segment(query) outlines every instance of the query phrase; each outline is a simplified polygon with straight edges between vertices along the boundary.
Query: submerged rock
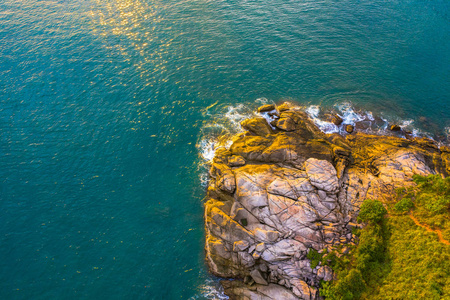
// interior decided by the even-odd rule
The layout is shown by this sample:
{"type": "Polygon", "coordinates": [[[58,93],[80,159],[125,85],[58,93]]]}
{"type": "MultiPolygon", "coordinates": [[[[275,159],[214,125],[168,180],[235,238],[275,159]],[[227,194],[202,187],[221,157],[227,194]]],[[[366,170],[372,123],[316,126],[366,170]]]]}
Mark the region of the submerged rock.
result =
{"type": "Polygon", "coordinates": [[[281,115],[276,124],[279,130],[273,131],[263,118],[248,119],[241,124],[247,132],[234,137],[229,150],[218,150],[212,164],[205,208],[206,236],[206,259],[212,273],[223,278],[240,278],[245,280],[223,281],[226,294],[232,299],[319,299],[318,289],[320,280],[331,281],[334,275],[330,267],[319,265],[313,269],[306,253],[312,249],[322,251],[352,241],[351,229],[357,227],[356,218],[362,201],[367,198],[385,199],[391,197],[395,188],[412,184],[412,176],[439,173],[446,175],[450,170],[450,149],[445,147],[438,148],[432,140],[415,138],[410,140],[394,137],[366,135],[359,132],[345,137],[335,134],[325,135],[300,111],[293,109],[286,104],[280,109],[281,115]]]}
{"type": "Polygon", "coordinates": [[[348,133],[352,133],[354,130],[354,126],[352,125],[345,125],[345,131],[348,133]]]}
{"type": "Polygon", "coordinates": [[[343,119],[338,115],[336,115],[338,114],[334,115],[332,119],[332,123],[338,126],[342,124],[343,123],[343,119]]]}
{"type": "Polygon", "coordinates": [[[393,124],[395,125],[391,125],[390,128],[391,131],[401,131],[401,127],[399,125],[393,124]]]}

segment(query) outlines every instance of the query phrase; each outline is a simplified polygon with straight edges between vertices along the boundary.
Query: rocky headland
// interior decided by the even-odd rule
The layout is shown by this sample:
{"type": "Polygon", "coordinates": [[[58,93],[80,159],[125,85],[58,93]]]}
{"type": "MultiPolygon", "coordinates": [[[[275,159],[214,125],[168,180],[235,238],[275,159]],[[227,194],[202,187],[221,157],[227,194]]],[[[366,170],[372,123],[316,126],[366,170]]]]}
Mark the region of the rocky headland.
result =
{"type": "Polygon", "coordinates": [[[413,184],[412,179],[413,174],[425,175],[439,173],[446,176],[450,169],[450,148],[437,146],[434,141],[424,138],[405,139],[400,137],[367,135],[354,131],[345,136],[337,134],[325,134],[318,129],[302,110],[285,103],[277,107],[270,105],[260,107],[258,111],[262,116],[242,121],[241,126],[246,131],[233,137],[230,148],[218,148],[211,163],[210,176],[205,207],[206,239],[206,259],[212,274],[223,278],[234,279],[221,281],[225,292],[231,299],[320,299],[318,289],[320,280],[329,281],[334,279],[333,270],[326,265],[314,265],[308,257],[310,251],[324,252],[337,249],[345,253],[347,246],[358,242],[352,232],[352,228],[360,226],[356,221],[361,203],[368,198],[382,201],[390,198],[396,188],[413,184]]]}

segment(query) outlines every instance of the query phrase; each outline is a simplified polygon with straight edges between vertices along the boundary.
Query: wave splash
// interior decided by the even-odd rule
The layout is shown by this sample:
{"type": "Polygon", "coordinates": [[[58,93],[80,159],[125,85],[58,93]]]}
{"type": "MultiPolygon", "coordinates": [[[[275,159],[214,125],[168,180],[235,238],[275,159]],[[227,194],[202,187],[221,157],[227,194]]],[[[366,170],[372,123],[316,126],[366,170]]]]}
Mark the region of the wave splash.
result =
{"type": "Polygon", "coordinates": [[[205,111],[205,115],[211,120],[203,126],[201,130],[200,139],[197,145],[200,155],[204,161],[208,162],[213,159],[215,151],[220,147],[230,148],[231,144],[231,138],[236,134],[243,131],[240,125],[241,122],[246,119],[258,116],[263,116],[269,121],[269,116],[256,113],[256,107],[260,105],[270,103],[266,98],[257,98],[254,102],[247,105],[241,104],[234,106],[230,106],[210,112],[209,110],[205,111]]]}
{"type": "MultiPolygon", "coordinates": [[[[330,108],[314,105],[304,106],[292,104],[295,107],[306,112],[308,116],[316,125],[319,129],[328,134],[337,133],[343,135],[347,134],[345,127],[347,125],[353,125],[356,131],[369,134],[384,135],[396,135],[402,137],[427,137],[432,139],[431,135],[414,127],[414,120],[409,119],[405,120],[394,120],[381,114],[377,115],[369,111],[358,109],[350,102],[342,102],[336,104],[330,108]],[[336,125],[331,121],[334,115],[339,116],[343,121],[341,125],[336,125]],[[389,129],[392,124],[400,125],[401,131],[394,133],[389,129]]],[[[243,120],[257,116],[264,117],[272,128],[274,127],[269,123],[273,120],[273,116],[267,112],[261,113],[257,113],[256,108],[260,105],[274,102],[264,98],[260,98],[246,105],[240,104],[233,106],[227,106],[213,113],[205,111],[210,121],[204,125],[201,131],[201,137],[197,145],[202,160],[207,163],[213,159],[216,150],[221,147],[230,148],[232,136],[243,131],[240,124],[243,120]]],[[[448,135],[450,135],[450,128],[447,128],[448,135]]]]}
{"type": "Polygon", "coordinates": [[[189,300],[204,300],[208,299],[215,300],[226,300],[230,298],[224,293],[223,287],[220,284],[218,280],[207,279],[205,283],[199,287],[200,292],[199,293],[199,294],[195,296],[190,298],[189,300]]]}

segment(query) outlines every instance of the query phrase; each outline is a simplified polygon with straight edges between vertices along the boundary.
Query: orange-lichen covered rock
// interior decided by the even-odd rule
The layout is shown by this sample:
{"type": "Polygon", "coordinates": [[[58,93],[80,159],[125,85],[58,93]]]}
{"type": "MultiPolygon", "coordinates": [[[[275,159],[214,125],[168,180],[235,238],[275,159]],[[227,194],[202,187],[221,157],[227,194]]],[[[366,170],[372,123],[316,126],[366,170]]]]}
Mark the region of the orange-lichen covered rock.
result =
{"type": "Polygon", "coordinates": [[[329,267],[320,265],[312,267],[306,253],[313,250],[320,251],[355,241],[351,231],[354,226],[361,202],[367,198],[385,199],[390,197],[395,188],[412,184],[412,176],[439,173],[446,175],[450,170],[450,148],[438,146],[429,139],[406,139],[357,133],[343,137],[337,134],[325,135],[307,118],[306,114],[286,104],[277,107],[261,107],[260,112],[275,111],[280,112],[279,119],[274,120],[275,130],[263,117],[246,120],[241,123],[246,132],[235,136],[229,149],[218,149],[212,164],[205,208],[206,236],[206,256],[211,272],[218,276],[244,279],[244,281],[224,281],[225,292],[234,299],[318,299],[319,280],[332,281],[333,273],[329,267]]]}

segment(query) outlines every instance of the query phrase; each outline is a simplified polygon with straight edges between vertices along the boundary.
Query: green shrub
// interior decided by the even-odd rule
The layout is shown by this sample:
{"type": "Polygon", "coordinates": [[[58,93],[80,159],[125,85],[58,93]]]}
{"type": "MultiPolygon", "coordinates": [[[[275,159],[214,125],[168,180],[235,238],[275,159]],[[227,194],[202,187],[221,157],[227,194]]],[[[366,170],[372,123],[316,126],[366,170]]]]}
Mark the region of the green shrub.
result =
{"type": "Polygon", "coordinates": [[[334,284],[331,282],[323,282],[322,287],[320,291],[320,295],[325,297],[328,300],[348,300],[359,299],[364,291],[366,287],[362,276],[358,269],[352,269],[349,271],[341,274],[342,278],[334,284]]]}
{"type": "Polygon", "coordinates": [[[450,197],[448,196],[434,196],[436,197],[431,197],[426,200],[424,204],[425,208],[432,214],[439,214],[444,213],[449,209],[450,203],[450,197]]]}
{"type": "Polygon", "coordinates": [[[406,193],[406,189],[405,187],[402,187],[398,188],[395,190],[397,197],[400,197],[406,193]]]}
{"type": "Polygon", "coordinates": [[[359,216],[358,217],[358,221],[367,222],[381,222],[387,212],[383,205],[380,201],[367,199],[362,204],[360,208],[359,216]]]}
{"type": "Polygon", "coordinates": [[[405,198],[407,197],[403,198],[398,202],[394,205],[394,210],[398,212],[406,212],[410,210],[410,209],[414,207],[414,204],[411,198],[405,198]]]}
{"type": "Polygon", "coordinates": [[[320,283],[321,288],[320,289],[320,296],[325,297],[325,299],[330,300],[335,300],[337,299],[335,295],[334,288],[334,282],[332,281],[327,282],[322,280],[320,283]]]}
{"type": "Polygon", "coordinates": [[[443,231],[450,230],[450,177],[443,178],[439,175],[420,176],[416,175],[412,177],[417,185],[415,189],[414,199],[414,215],[422,224],[426,224],[434,229],[438,229],[443,231]]]}
{"type": "Polygon", "coordinates": [[[309,252],[307,253],[307,257],[311,262],[311,268],[313,269],[321,262],[323,254],[319,253],[314,249],[311,248],[309,252]]]}
{"type": "Polygon", "coordinates": [[[430,175],[426,176],[414,175],[413,179],[416,184],[421,192],[431,192],[438,195],[445,195],[450,196],[450,176],[444,179],[439,175],[430,175]]]}

